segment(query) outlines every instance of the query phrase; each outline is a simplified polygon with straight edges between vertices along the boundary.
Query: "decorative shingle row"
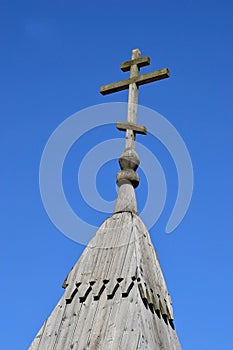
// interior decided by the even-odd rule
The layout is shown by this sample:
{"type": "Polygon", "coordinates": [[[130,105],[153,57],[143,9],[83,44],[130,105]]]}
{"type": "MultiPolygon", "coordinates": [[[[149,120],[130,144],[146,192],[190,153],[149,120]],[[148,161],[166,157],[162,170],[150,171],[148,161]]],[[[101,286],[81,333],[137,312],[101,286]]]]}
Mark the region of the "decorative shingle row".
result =
{"type": "Polygon", "coordinates": [[[162,317],[166,324],[170,324],[173,329],[174,329],[172,308],[170,302],[165,298],[155,291],[147,286],[147,283],[143,281],[140,277],[133,276],[129,279],[125,279],[121,277],[117,278],[112,281],[105,279],[101,281],[89,281],[88,283],[76,282],[74,288],[66,298],[66,303],[68,304],[72,303],[73,300],[77,293],[77,300],[81,303],[85,303],[88,299],[92,297],[94,301],[98,301],[102,297],[107,297],[107,300],[113,299],[120,289],[122,298],[127,298],[130,294],[133,288],[137,288],[145,307],[160,318],[162,317]]]}

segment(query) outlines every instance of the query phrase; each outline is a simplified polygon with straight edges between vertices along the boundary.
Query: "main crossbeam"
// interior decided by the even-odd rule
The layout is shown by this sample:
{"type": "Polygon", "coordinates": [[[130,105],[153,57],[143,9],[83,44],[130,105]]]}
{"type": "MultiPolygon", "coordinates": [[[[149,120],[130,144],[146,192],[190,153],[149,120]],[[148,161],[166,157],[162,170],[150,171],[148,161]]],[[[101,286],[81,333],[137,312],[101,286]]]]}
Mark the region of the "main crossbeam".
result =
{"type": "Polygon", "coordinates": [[[140,75],[136,77],[132,77],[128,79],[109,84],[100,87],[100,91],[102,95],[105,95],[124,90],[128,88],[130,84],[136,83],[137,86],[143,85],[152,82],[167,78],[171,75],[167,67],[163,69],[154,71],[146,74],[140,75]]]}

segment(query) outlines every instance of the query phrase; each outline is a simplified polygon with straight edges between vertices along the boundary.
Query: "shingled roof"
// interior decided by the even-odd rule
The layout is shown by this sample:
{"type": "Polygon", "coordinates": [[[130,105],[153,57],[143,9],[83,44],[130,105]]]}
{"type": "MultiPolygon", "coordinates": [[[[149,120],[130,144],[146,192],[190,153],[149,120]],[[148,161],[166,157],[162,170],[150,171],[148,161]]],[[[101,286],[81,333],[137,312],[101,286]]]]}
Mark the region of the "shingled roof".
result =
{"type": "Polygon", "coordinates": [[[65,280],[63,286],[65,290],[64,294],[53,311],[40,330],[29,349],[33,350],[104,349],[181,349],[178,341],[173,322],[173,314],[170,297],[164,279],[157,256],[150,239],[147,229],[139,217],[131,212],[123,212],[114,214],[104,222],[86,248],[82,255],[65,280]]]}

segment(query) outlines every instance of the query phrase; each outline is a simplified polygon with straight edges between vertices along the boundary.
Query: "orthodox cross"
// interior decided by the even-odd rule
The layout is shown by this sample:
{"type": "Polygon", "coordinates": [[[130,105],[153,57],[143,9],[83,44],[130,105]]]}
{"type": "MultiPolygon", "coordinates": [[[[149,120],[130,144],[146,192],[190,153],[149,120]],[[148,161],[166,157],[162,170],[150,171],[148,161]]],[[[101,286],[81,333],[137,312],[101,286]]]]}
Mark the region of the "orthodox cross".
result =
{"type": "Polygon", "coordinates": [[[137,111],[138,103],[138,89],[140,85],[142,85],[169,77],[170,75],[169,70],[166,68],[152,72],[146,74],[140,75],[140,68],[145,66],[150,65],[150,58],[147,56],[140,57],[140,53],[139,49],[133,49],[132,52],[132,60],[121,63],[121,70],[125,72],[130,70],[130,78],[128,79],[109,84],[107,85],[101,86],[100,91],[102,95],[110,94],[116,92],[127,89],[129,89],[128,96],[128,103],[127,122],[117,122],[116,126],[119,130],[126,131],[126,148],[135,148],[135,137],[137,133],[142,134],[146,134],[147,132],[146,128],[142,125],[136,124],[137,111]]]}

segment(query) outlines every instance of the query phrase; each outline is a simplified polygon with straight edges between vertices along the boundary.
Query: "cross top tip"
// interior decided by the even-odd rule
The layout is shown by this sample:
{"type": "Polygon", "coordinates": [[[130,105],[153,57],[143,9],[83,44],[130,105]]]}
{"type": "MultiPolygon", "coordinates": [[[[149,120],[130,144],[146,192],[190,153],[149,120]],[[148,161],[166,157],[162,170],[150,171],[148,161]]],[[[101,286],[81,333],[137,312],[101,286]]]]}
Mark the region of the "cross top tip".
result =
{"type": "Polygon", "coordinates": [[[141,54],[141,51],[137,48],[136,48],[132,50],[132,59],[139,58],[141,54]]]}

